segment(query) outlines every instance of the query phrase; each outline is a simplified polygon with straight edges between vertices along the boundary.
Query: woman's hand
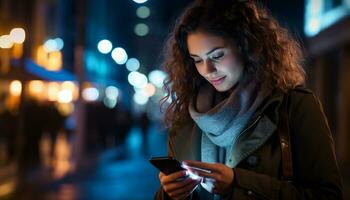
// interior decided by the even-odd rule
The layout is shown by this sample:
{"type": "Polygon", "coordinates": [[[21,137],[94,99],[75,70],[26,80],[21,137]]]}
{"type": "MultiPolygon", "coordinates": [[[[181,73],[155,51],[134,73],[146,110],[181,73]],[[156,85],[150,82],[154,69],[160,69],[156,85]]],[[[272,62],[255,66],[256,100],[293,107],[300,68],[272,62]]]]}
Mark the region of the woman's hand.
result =
{"type": "Polygon", "coordinates": [[[201,181],[201,179],[193,179],[189,177],[187,177],[187,174],[185,170],[177,172],[176,172],[169,175],[165,175],[164,173],[160,172],[159,175],[160,182],[163,188],[163,189],[172,199],[177,200],[182,200],[184,199],[192,193],[197,186],[201,181]]]}
{"type": "Polygon", "coordinates": [[[227,194],[231,192],[233,188],[234,172],[231,168],[223,164],[219,163],[212,164],[210,163],[206,163],[195,161],[184,161],[183,164],[188,167],[187,169],[192,173],[193,173],[204,179],[203,181],[204,183],[209,182],[213,185],[212,192],[216,194],[223,195],[227,194]],[[200,168],[200,169],[196,169],[196,168],[200,168]],[[203,170],[199,170],[201,169],[205,169],[203,170]]]}

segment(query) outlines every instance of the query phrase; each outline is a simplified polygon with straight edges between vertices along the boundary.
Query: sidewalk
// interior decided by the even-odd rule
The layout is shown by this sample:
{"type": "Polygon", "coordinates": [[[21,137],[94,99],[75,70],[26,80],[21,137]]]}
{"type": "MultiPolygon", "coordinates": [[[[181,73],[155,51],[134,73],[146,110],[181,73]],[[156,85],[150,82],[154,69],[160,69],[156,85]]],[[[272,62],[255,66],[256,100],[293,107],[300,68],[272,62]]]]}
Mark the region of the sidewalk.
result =
{"type": "Polygon", "coordinates": [[[126,200],[141,199],[139,200],[153,199],[154,193],[159,188],[158,171],[147,161],[151,155],[157,156],[162,155],[166,155],[166,134],[160,134],[156,127],[152,126],[147,137],[148,143],[148,155],[143,154],[142,149],[142,135],[138,127],[133,128],[130,133],[127,140],[125,149],[121,148],[115,148],[107,150],[100,154],[94,166],[84,170],[69,175],[58,181],[52,181],[44,184],[38,184],[34,183],[15,196],[15,200],[106,200],[126,200]]]}

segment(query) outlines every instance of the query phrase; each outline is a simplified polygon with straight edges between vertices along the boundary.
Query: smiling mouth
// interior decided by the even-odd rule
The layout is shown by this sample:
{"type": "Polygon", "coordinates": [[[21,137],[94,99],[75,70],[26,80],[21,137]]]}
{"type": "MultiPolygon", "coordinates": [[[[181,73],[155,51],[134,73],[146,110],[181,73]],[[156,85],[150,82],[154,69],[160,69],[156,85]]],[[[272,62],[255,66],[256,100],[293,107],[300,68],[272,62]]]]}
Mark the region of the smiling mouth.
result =
{"type": "Polygon", "coordinates": [[[218,85],[222,83],[226,77],[226,76],[223,77],[215,79],[209,80],[213,85],[218,85]]]}

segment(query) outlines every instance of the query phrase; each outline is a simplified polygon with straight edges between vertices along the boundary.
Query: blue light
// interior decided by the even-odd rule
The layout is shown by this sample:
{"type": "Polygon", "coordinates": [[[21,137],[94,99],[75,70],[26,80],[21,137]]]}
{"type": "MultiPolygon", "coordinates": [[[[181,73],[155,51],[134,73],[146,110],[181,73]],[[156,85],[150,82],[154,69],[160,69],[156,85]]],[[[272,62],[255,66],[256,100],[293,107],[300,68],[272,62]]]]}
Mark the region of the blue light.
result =
{"type": "Polygon", "coordinates": [[[146,76],[144,74],[134,71],[135,72],[130,72],[128,76],[128,82],[132,85],[137,88],[142,88],[146,86],[148,82],[148,80],[146,76]]]}
{"type": "Polygon", "coordinates": [[[326,6],[331,2],[328,0],[306,0],[305,3],[305,22],[304,31],[306,35],[310,37],[314,36],[320,32],[321,31],[329,27],[341,19],[350,14],[350,4],[344,3],[339,6],[336,7],[329,10],[326,10],[326,6]]]}
{"type": "Polygon", "coordinates": [[[138,59],[134,58],[130,58],[126,63],[126,68],[130,71],[137,71],[139,69],[140,65],[140,63],[138,59]]]}
{"type": "Polygon", "coordinates": [[[128,58],[128,56],[126,52],[123,48],[119,47],[118,47],[114,49],[113,49],[112,53],[112,57],[117,64],[122,65],[126,63],[128,58]]]}
{"type": "Polygon", "coordinates": [[[113,109],[117,104],[117,99],[111,99],[107,97],[106,99],[105,97],[103,101],[105,106],[111,109],[113,109]]]}
{"type": "Polygon", "coordinates": [[[100,52],[104,54],[105,54],[109,53],[112,49],[112,44],[109,40],[105,39],[103,40],[102,40],[98,43],[97,47],[100,52]]]}
{"type": "Polygon", "coordinates": [[[110,99],[117,99],[119,94],[119,92],[118,88],[117,88],[113,86],[108,86],[105,91],[106,97],[110,99]]]}
{"type": "Polygon", "coordinates": [[[136,15],[140,18],[144,19],[150,16],[150,9],[146,6],[143,6],[139,7],[136,11],[136,15]]]}
{"type": "Polygon", "coordinates": [[[99,96],[99,90],[98,92],[97,88],[87,88],[83,90],[82,94],[83,98],[87,101],[94,101],[98,100],[99,96]]]}
{"type": "Polygon", "coordinates": [[[148,34],[149,30],[149,28],[146,24],[142,23],[138,23],[140,24],[135,25],[134,31],[136,35],[140,36],[144,36],[148,34]]]}
{"type": "Polygon", "coordinates": [[[44,44],[44,47],[47,52],[51,52],[57,50],[57,44],[55,40],[51,39],[47,40],[44,44]]]}
{"type": "Polygon", "coordinates": [[[150,97],[145,96],[140,93],[135,93],[133,97],[134,102],[139,105],[144,105],[148,102],[149,98],[150,97]]]}
{"type": "Polygon", "coordinates": [[[58,38],[54,39],[56,43],[56,50],[59,51],[63,49],[64,45],[64,43],[62,39],[61,38],[58,38]]]}
{"type": "Polygon", "coordinates": [[[167,76],[166,73],[160,70],[153,70],[153,71],[149,73],[148,77],[150,82],[153,83],[156,87],[160,87],[159,88],[163,86],[163,83],[167,76]]]}

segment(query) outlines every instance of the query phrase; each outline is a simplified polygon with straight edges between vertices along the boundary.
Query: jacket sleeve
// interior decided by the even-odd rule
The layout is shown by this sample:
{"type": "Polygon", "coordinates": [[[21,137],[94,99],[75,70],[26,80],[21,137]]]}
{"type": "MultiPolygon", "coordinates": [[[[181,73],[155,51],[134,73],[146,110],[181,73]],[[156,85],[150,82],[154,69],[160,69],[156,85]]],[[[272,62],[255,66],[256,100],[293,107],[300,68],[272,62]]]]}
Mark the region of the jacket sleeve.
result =
{"type": "Polygon", "coordinates": [[[234,169],[235,174],[234,187],[232,199],[272,199],[295,200],[309,199],[328,200],[343,199],[342,189],[342,185],[338,167],[336,161],[333,141],[329,127],[321,106],[317,98],[312,94],[307,94],[303,93],[299,101],[293,107],[290,112],[291,140],[293,159],[294,178],[293,182],[282,181],[277,178],[244,169],[238,168],[234,169]]]}
{"type": "MultiPolygon", "coordinates": [[[[171,200],[171,199],[163,189],[162,186],[160,186],[157,191],[154,197],[154,200],[171,200]]],[[[168,156],[173,156],[174,154],[173,146],[171,140],[169,136],[168,137],[168,144],[167,146],[168,156]]]]}

